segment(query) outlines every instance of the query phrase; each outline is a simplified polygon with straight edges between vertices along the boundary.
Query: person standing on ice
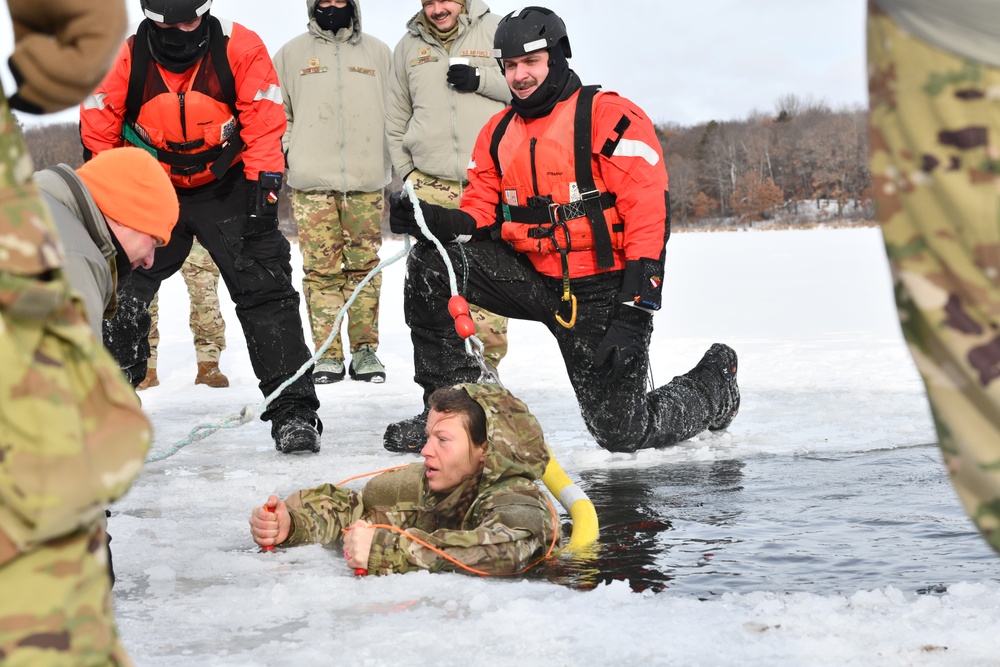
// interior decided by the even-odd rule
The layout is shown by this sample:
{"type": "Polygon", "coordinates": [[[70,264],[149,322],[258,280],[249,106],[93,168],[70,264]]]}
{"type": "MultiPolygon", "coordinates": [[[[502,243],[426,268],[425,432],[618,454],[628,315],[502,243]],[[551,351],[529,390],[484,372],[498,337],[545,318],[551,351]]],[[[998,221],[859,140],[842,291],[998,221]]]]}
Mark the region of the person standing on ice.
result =
{"type": "Polygon", "coordinates": [[[272,495],[250,518],[251,533],[256,544],[266,547],[343,541],[348,565],[377,575],[417,570],[458,571],[469,568],[492,573],[510,573],[526,569],[543,557],[554,542],[557,519],[539,484],[550,458],[539,423],[522,402],[498,385],[467,384],[439,389],[429,399],[431,410],[421,453],[425,461],[381,474],[368,482],[360,493],[328,484],[296,492],[283,501],[272,495]]]}
{"type": "MultiPolygon", "coordinates": [[[[418,195],[443,206],[458,208],[467,177],[466,165],[478,131],[489,118],[510,103],[510,93],[501,73],[489,56],[498,20],[483,0],[421,0],[421,11],[408,20],[406,32],[395,47],[386,105],[386,131],[392,163],[401,179],[410,181],[418,195]]],[[[507,319],[474,306],[470,313],[484,347],[485,360],[496,368],[508,351],[507,319]]]]}
{"type": "MultiPolygon", "coordinates": [[[[228,287],[245,334],[250,359],[262,393],[267,397],[286,382],[310,359],[299,311],[299,296],[292,283],[290,245],[278,228],[278,206],[285,164],[280,141],[286,126],[279,81],[261,37],[242,25],[210,15],[212,0],[139,0],[145,19],[122,45],[106,78],[80,106],[80,130],[86,158],[118,146],[132,145],[153,153],[173,181],[180,203],[180,216],[170,243],[157,251],[154,268],[136,270],[122,292],[117,316],[105,325],[105,342],[121,366],[136,384],[145,377],[150,323],[148,307],[163,281],[181,268],[195,236],[210,253],[228,287]]],[[[311,375],[307,372],[281,391],[260,418],[271,423],[271,434],[278,452],[319,452],[322,424],[316,412],[319,405],[311,375]]]]}
{"type": "MultiPolygon", "coordinates": [[[[308,31],[285,43],[273,58],[282,89],[287,126],[282,142],[286,153],[294,219],[297,225],[304,272],[302,285],[316,351],[328,338],[339,312],[368,274],[378,265],[384,200],[383,188],[392,178],[385,131],[384,100],[391,67],[391,53],[387,45],[362,31],[360,0],[307,0],[308,31]]],[[[315,366],[312,378],[317,385],[339,382],[349,373],[354,380],[383,383],[387,372],[376,354],[379,343],[378,329],[381,274],[377,274],[361,289],[346,316],[351,362],[345,370],[343,341],[339,331],[315,366]]]]}
{"type": "MultiPolygon", "coordinates": [[[[646,393],[653,311],[660,309],[666,243],[670,234],[668,181],[661,149],[652,122],[635,104],[615,94],[584,85],[566,63],[572,51],[563,20],[547,8],[528,7],[504,16],[496,30],[493,55],[498,58],[514,96],[511,107],[495,115],[480,132],[468,171],[469,184],[457,210],[420,201],[420,208],[431,233],[444,243],[458,274],[458,283],[468,301],[498,314],[544,323],[557,340],[586,425],[599,445],[613,452],[674,445],[705,430],[726,429],[738,412],[737,354],[725,344],[713,344],[692,370],[646,393]]],[[[480,370],[459,339],[448,311],[450,292],[446,268],[434,244],[420,240],[409,253],[404,291],[404,312],[414,346],[415,380],[423,387],[425,401],[436,388],[478,378],[480,370]]],[[[420,415],[388,426],[383,443],[388,451],[418,452],[427,418],[427,407],[420,415]]],[[[422,238],[411,202],[395,193],[390,199],[391,230],[422,238]]]]}

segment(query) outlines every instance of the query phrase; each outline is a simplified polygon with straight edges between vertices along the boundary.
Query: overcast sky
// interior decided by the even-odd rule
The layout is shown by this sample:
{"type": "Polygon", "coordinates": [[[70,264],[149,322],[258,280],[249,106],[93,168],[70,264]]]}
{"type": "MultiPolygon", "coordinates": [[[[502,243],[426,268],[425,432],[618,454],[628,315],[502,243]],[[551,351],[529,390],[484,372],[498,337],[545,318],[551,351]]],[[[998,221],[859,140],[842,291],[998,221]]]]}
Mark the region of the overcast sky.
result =
{"type": "MultiPolygon", "coordinates": [[[[776,99],[790,93],[805,99],[823,100],[835,107],[867,104],[864,28],[866,0],[570,0],[548,0],[546,6],[556,11],[566,22],[574,55],[570,63],[585,83],[596,83],[628,97],[643,107],[655,122],[690,125],[711,120],[744,119],[752,110],[774,112],[776,99]]],[[[305,0],[214,0],[213,14],[239,22],[259,33],[272,54],[288,40],[304,31],[307,20],[305,0]]],[[[403,33],[406,21],[421,8],[420,0],[361,0],[363,29],[394,48],[403,33]]],[[[4,64],[12,48],[12,32],[6,12],[0,21],[0,50],[4,64]]],[[[486,0],[493,12],[501,16],[524,5],[513,0],[486,0]]],[[[131,20],[141,19],[139,0],[127,0],[131,20]]],[[[13,83],[5,65],[0,73],[9,95],[13,83]]],[[[57,120],[74,120],[76,115],[61,114],[57,120]]]]}

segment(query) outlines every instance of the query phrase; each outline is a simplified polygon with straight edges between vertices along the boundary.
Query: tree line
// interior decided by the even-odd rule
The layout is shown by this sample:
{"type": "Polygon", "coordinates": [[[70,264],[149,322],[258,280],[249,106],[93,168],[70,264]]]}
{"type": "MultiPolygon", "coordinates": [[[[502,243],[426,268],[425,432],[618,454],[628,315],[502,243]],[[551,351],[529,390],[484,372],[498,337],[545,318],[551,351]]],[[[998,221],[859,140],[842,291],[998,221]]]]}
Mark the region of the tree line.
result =
{"type": "Polygon", "coordinates": [[[689,127],[670,125],[657,127],[668,171],[673,219],[676,226],[731,225],[766,220],[792,225],[813,220],[868,220],[873,218],[869,164],[868,119],[866,108],[833,110],[827,104],[787,95],[776,101],[774,115],[755,112],[742,121],[710,122],[689,127]]]}
{"type": "MultiPolygon", "coordinates": [[[[673,222],[675,228],[734,227],[765,221],[787,227],[817,221],[860,221],[872,219],[867,110],[863,108],[833,110],[824,102],[808,101],[789,94],[776,101],[774,115],[754,111],[744,121],[713,121],[692,126],[662,124],[656,127],[668,170],[673,222]]],[[[83,163],[83,150],[76,123],[58,123],[24,128],[25,139],[37,170],[63,162],[75,168],[83,163]]],[[[287,197],[283,197],[279,216],[286,231],[295,234],[287,197]]],[[[397,175],[389,188],[401,186],[397,175]]]]}

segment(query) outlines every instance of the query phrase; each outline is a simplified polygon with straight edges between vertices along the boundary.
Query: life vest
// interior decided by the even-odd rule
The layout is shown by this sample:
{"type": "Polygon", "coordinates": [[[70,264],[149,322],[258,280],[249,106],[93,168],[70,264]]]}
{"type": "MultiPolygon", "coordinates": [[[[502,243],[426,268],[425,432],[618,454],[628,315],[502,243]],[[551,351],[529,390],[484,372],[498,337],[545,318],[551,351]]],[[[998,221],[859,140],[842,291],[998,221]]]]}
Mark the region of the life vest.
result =
{"type": "MultiPolygon", "coordinates": [[[[593,103],[598,91],[597,86],[584,86],[575,97],[560,106],[541,135],[530,138],[523,123],[512,123],[514,112],[511,108],[498,125],[493,136],[490,151],[500,177],[503,218],[501,237],[517,251],[545,255],[557,252],[563,256],[563,264],[568,253],[595,252],[597,268],[607,270],[615,267],[615,251],[624,248],[624,225],[614,206],[615,199],[599,175],[594,173],[592,158],[592,129],[593,103]]],[[[616,128],[620,135],[626,128],[616,128]]]]}
{"type": "Polygon", "coordinates": [[[175,186],[182,188],[195,187],[221,178],[232,165],[240,160],[244,144],[240,137],[235,83],[226,51],[228,41],[217,18],[209,16],[210,49],[193,69],[190,78],[182,90],[175,92],[170,90],[150,52],[147,23],[142,21],[130,43],[132,58],[121,136],[125,142],[147,150],[163,164],[175,186]]]}

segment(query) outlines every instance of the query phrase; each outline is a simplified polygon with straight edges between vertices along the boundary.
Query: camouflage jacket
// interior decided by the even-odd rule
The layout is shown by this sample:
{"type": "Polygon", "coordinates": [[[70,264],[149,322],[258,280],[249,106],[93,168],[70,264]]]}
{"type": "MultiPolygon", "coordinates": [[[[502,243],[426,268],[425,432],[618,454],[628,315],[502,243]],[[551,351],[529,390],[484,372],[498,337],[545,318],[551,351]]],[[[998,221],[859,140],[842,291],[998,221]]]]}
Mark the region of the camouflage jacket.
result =
{"type": "Polygon", "coordinates": [[[88,529],[104,519],[104,506],[121,496],[140,472],[151,437],[150,424],[140,410],[138,399],[86,321],[79,298],[70,291],[63,265],[65,254],[47,210],[31,180],[31,163],[5,102],[0,99],[0,368],[0,516],[0,564],[58,537],[88,529]]]}
{"type": "Polygon", "coordinates": [[[284,546],[313,542],[328,543],[341,540],[342,530],[359,519],[400,528],[404,533],[382,528],[376,529],[368,562],[369,574],[384,574],[422,569],[434,571],[457,571],[458,566],[410,538],[418,538],[470,567],[494,573],[517,572],[542,557],[553,539],[554,523],[551,505],[538,485],[550,457],[539,425],[523,403],[496,385],[462,385],[486,411],[488,424],[487,456],[474,500],[466,512],[458,516],[454,511],[471,479],[447,495],[432,493],[428,488],[422,462],[374,477],[359,493],[328,484],[295,493],[286,500],[292,519],[292,530],[284,546]]]}

